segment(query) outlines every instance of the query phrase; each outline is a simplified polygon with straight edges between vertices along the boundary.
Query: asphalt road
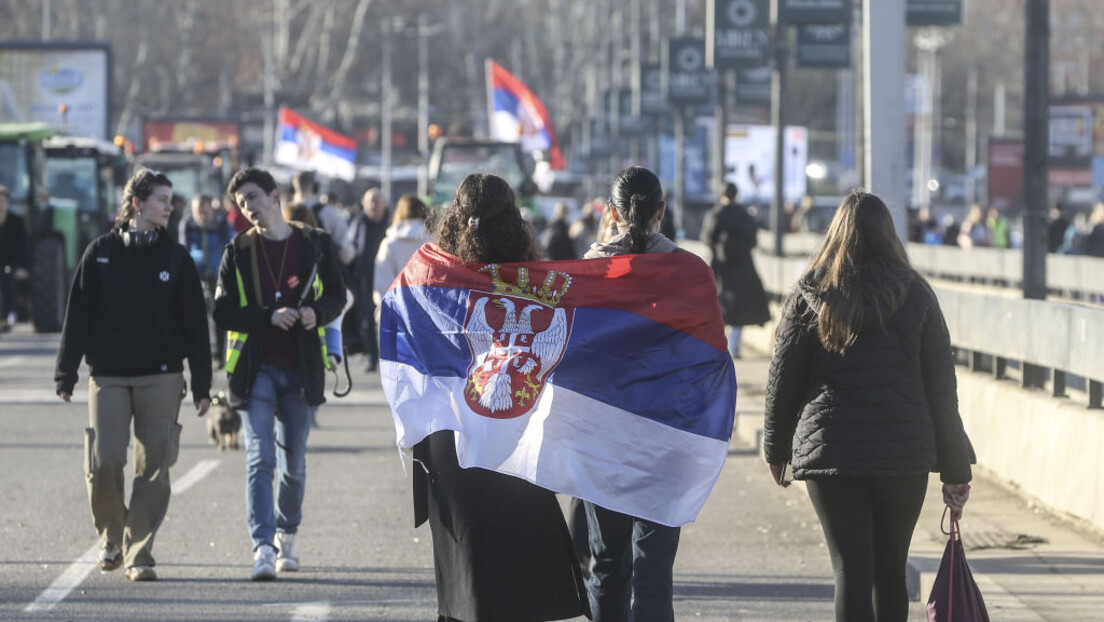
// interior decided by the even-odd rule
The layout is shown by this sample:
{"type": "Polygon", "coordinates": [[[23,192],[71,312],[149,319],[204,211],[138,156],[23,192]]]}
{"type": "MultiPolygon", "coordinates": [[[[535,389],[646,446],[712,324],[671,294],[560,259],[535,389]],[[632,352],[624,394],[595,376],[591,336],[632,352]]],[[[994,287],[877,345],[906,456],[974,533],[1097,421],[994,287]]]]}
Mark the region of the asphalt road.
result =
{"type": "MultiPolygon", "coordinates": [[[[30,335],[25,328],[0,340],[0,620],[159,620],[297,620],[420,621],[437,619],[429,528],[413,529],[409,479],[394,448],[392,421],[376,376],[355,372],[356,389],[347,399],[333,400],[319,411],[321,427],[311,434],[304,518],[299,537],[302,570],[271,583],[250,583],[251,555],[245,520],[243,451],[220,452],[207,442],[205,425],[186,402],[179,417],[185,427],[179,462],[173,469],[174,496],[154,549],[160,581],[142,584],[127,583],[120,571],[104,573],[93,567],[96,539],[87,504],[82,467],[82,428],[88,425],[84,377],[72,404],[63,404],[53,395],[52,372],[57,337],[30,335]]],[[[774,487],[757,455],[734,444],[720,480],[697,522],[684,527],[674,576],[677,620],[785,622],[831,619],[833,594],[830,566],[818,524],[802,491],[774,487]]],[[[915,619],[922,619],[918,605],[913,605],[915,619]]]]}

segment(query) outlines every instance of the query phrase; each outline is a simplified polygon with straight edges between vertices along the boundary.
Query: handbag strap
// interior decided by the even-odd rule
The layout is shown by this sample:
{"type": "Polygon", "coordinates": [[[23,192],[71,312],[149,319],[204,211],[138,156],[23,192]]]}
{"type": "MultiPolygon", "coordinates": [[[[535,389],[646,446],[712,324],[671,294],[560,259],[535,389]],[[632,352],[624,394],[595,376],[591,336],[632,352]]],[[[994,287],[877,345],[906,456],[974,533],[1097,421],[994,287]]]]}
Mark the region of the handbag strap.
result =
{"type": "MultiPolygon", "coordinates": [[[[947,505],[943,512],[940,525],[942,533],[948,535],[952,544],[956,540],[961,541],[961,536],[959,520],[952,517],[950,521],[950,531],[946,530],[943,526],[946,519],[951,508],[947,505]]],[[[955,590],[952,588],[948,590],[948,613],[947,622],[953,622],[954,608],[954,602],[953,604],[955,590]]],[[[955,576],[955,559],[957,556],[952,548],[950,556],[950,564],[949,573],[952,578],[955,576]]]]}

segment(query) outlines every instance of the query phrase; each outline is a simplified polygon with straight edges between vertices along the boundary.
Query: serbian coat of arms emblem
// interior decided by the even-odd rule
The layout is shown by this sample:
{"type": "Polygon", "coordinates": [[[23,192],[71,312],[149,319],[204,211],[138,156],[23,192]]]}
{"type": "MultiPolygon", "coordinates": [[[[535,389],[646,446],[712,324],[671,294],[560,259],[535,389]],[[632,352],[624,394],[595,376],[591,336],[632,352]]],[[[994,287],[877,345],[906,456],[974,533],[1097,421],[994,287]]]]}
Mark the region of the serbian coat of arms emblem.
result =
{"type": "Polygon", "coordinates": [[[575,310],[558,306],[571,285],[571,276],[563,272],[551,271],[544,273],[518,267],[511,283],[501,274],[507,271],[495,263],[482,268],[492,276],[492,292],[472,291],[469,297],[465,333],[473,355],[464,392],[466,403],[476,414],[497,419],[515,418],[529,412],[536,404],[552,372],[562,359],[569,338],[575,310]]]}

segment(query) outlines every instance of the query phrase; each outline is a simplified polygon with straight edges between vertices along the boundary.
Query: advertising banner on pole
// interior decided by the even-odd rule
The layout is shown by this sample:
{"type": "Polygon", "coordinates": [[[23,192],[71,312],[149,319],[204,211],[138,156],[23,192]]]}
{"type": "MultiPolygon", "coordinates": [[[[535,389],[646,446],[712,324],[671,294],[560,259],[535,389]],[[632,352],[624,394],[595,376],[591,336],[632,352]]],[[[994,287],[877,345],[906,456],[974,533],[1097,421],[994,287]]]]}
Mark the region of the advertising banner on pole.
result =
{"type": "Polygon", "coordinates": [[[769,60],[770,30],[770,0],[708,0],[706,11],[706,67],[713,69],[724,69],[760,66],[769,60]]]}
{"type": "Polygon", "coordinates": [[[782,3],[781,7],[786,24],[800,24],[813,23],[820,24],[843,23],[851,23],[852,4],[851,0],[777,0],[782,3]]]}
{"type": "Polygon", "coordinates": [[[752,69],[742,69],[737,72],[736,92],[735,99],[738,104],[753,105],[770,105],[771,99],[771,87],[772,71],[770,67],[761,67],[752,69]]]}
{"type": "Polygon", "coordinates": [[[962,23],[963,0],[906,0],[906,25],[911,26],[944,26],[957,25],[962,23]]]}
{"type": "Polygon", "coordinates": [[[839,23],[837,24],[805,24],[797,27],[797,42],[796,65],[803,68],[815,68],[844,69],[851,67],[851,25],[839,23]]]}
{"type": "Polygon", "coordinates": [[[638,116],[660,116],[666,112],[666,99],[664,91],[662,65],[653,63],[647,63],[639,65],[641,95],[639,105],[638,116]]]}
{"type": "Polygon", "coordinates": [[[663,55],[667,100],[671,105],[691,105],[708,103],[711,97],[713,74],[705,66],[705,39],[693,37],[673,37],[666,41],[666,54],[663,55]]]}
{"type": "Polygon", "coordinates": [[[1022,140],[991,138],[988,142],[987,169],[987,185],[988,205],[1002,211],[1018,211],[1022,206],[1023,190],[1024,146],[1022,140]]]}

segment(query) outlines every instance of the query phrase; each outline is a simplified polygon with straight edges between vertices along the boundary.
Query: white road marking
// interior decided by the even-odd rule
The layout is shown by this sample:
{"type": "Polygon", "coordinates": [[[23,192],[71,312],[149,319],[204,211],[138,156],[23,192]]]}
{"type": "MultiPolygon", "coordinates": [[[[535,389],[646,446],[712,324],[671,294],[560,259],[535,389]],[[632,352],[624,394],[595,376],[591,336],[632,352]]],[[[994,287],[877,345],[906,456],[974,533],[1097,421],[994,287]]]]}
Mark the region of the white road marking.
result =
{"type": "Polygon", "coordinates": [[[293,612],[291,622],[325,622],[328,618],[330,610],[330,604],[327,602],[317,602],[313,603],[308,603],[297,606],[293,612]]]}
{"type": "Polygon", "coordinates": [[[0,368],[14,367],[22,364],[26,361],[26,357],[22,356],[12,356],[0,359],[0,368]]]}
{"type": "Polygon", "coordinates": [[[96,566],[100,545],[98,541],[76,561],[65,570],[51,585],[38,596],[35,601],[24,608],[25,612],[47,611],[51,609],[62,600],[74,589],[81,584],[96,566]]]}
{"type": "MultiPolygon", "coordinates": [[[[97,560],[101,544],[97,542],[62,573],[62,574],[31,603],[24,608],[24,612],[32,612],[49,610],[66,598],[71,591],[80,585],[97,566],[97,560]]],[[[199,481],[219,465],[220,460],[203,460],[198,463],[187,473],[179,479],[173,490],[174,495],[182,493],[199,481]]]]}
{"type": "Polygon", "coordinates": [[[197,483],[216,468],[220,464],[220,460],[211,459],[199,461],[189,472],[174,482],[172,486],[172,494],[175,495],[181,494],[197,483]]]}

